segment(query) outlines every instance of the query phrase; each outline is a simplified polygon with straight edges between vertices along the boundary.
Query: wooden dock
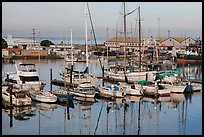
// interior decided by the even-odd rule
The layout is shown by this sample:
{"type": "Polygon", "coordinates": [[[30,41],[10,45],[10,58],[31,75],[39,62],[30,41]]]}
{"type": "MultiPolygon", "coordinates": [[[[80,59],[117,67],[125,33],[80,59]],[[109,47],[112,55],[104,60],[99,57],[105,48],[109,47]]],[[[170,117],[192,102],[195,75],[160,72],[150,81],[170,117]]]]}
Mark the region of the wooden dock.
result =
{"type": "Polygon", "coordinates": [[[51,80],[51,84],[63,87],[74,88],[78,87],[78,84],[66,82],[62,80],[58,80],[54,79],[55,80],[51,80]]]}

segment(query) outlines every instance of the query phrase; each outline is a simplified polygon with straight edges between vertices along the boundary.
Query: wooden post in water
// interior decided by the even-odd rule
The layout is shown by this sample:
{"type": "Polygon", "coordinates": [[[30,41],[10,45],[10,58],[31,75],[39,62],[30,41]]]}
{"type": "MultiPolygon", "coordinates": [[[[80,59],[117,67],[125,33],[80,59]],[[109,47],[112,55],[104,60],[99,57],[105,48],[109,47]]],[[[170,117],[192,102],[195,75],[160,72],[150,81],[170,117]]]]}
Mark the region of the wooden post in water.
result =
{"type": "Polygon", "coordinates": [[[50,68],[50,89],[52,92],[52,68],[50,68]]]}
{"type": "Polygon", "coordinates": [[[73,50],[72,37],[72,28],[71,30],[71,55],[72,59],[71,63],[72,63],[71,67],[70,76],[70,82],[72,85],[72,78],[73,64],[73,50]]]}
{"type": "Polygon", "coordinates": [[[103,78],[102,82],[102,86],[104,86],[104,65],[102,68],[102,78],[103,78]]]}
{"type": "Polygon", "coordinates": [[[13,95],[12,91],[13,85],[11,83],[9,86],[9,90],[8,88],[10,95],[10,108],[14,107],[13,106],[12,101],[12,95],[13,95]]]}
{"type": "Polygon", "coordinates": [[[67,120],[70,120],[70,116],[69,109],[69,102],[68,100],[67,111],[67,120]]]}
{"type": "Polygon", "coordinates": [[[13,119],[12,108],[10,108],[10,127],[13,127],[13,119]]]}
{"type": "Polygon", "coordinates": [[[9,84],[8,91],[9,89],[10,97],[10,107],[9,105],[10,113],[10,127],[13,127],[13,123],[12,116],[13,118],[12,111],[13,107],[12,98],[12,94],[13,96],[12,92],[13,86],[12,84],[9,84]]]}
{"type": "Polygon", "coordinates": [[[73,65],[71,65],[70,78],[70,82],[72,85],[72,77],[73,65]]]}

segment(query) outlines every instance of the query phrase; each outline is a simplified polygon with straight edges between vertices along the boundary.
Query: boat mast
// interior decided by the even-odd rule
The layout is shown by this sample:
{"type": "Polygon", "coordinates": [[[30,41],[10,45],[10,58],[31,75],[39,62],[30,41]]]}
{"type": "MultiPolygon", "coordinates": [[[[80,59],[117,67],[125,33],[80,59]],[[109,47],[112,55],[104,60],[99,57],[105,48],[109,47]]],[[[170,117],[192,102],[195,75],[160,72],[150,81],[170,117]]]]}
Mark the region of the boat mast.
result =
{"type": "Polygon", "coordinates": [[[139,17],[139,70],[141,73],[141,25],[140,12],[140,6],[138,7],[139,17]]]}
{"type": "Polygon", "coordinates": [[[126,74],[126,19],[125,6],[125,1],[124,4],[124,61],[125,65],[124,70],[124,74],[126,74]]]}
{"type": "Polygon", "coordinates": [[[71,61],[73,67],[73,49],[72,36],[72,28],[71,31],[71,61]]]}
{"type": "Polygon", "coordinates": [[[40,32],[38,33],[39,37],[39,41],[38,52],[38,59],[40,63],[40,32]]]}
{"type": "MultiPolygon", "coordinates": [[[[124,3],[124,14],[123,12],[124,18],[124,61],[125,65],[124,69],[124,73],[126,76],[126,16],[130,15],[131,14],[138,9],[135,9],[132,11],[126,14],[125,9],[125,1],[124,3]]],[[[139,18],[140,18],[140,17],[139,16],[139,18]]],[[[139,22],[139,24],[140,24],[140,23],[139,22]]]]}
{"type": "Polygon", "coordinates": [[[86,65],[88,68],[88,45],[87,41],[88,43],[87,29],[87,2],[85,2],[85,35],[86,39],[85,37],[86,41],[85,40],[86,48],[86,65]]]}
{"type": "MultiPolygon", "coordinates": [[[[108,27],[107,28],[107,40],[109,40],[109,38],[108,27]]],[[[107,46],[107,62],[108,60],[108,44],[107,46]]]]}

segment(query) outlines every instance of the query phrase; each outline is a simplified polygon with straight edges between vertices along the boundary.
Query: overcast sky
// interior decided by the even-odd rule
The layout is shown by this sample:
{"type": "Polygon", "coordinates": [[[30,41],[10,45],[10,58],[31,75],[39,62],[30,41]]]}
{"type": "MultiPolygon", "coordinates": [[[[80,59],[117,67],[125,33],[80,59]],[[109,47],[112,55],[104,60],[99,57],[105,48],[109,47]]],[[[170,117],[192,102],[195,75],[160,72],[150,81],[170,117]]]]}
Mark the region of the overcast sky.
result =
{"type": "MultiPolygon", "coordinates": [[[[70,30],[72,27],[73,33],[73,37],[85,37],[84,20],[84,12],[85,6],[84,2],[2,2],[2,36],[4,37],[10,34],[14,37],[32,37],[32,31],[35,27],[36,36],[40,32],[40,37],[70,37],[70,30]]],[[[145,38],[145,36],[158,36],[158,35],[166,37],[170,34],[170,36],[184,36],[188,37],[189,36],[193,38],[198,37],[202,37],[202,2],[126,2],[126,13],[130,12],[135,9],[140,5],[141,9],[142,29],[142,34],[145,38]]],[[[111,37],[116,36],[116,27],[118,32],[122,32],[123,28],[123,18],[121,13],[123,12],[123,7],[122,2],[88,2],[94,27],[96,38],[103,37],[111,37]]],[[[127,16],[127,30],[128,36],[134,36],[138,35],[136,26],[138,26],[138,11],[136,10],[135,12],[127,16]]],[[[88,22],[89,26],[89,32],[91,31],[90,26],[90,22],[88,22]]]]}

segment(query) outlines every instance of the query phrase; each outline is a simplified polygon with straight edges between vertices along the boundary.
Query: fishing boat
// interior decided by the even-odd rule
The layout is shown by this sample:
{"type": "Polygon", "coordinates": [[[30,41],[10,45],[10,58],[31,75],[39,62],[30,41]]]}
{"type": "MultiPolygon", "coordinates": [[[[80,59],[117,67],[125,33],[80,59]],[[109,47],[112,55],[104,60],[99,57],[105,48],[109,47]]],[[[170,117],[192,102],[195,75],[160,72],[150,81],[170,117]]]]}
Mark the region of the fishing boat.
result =
{"type": "Polygon", "coordinates": [[[49,103],[53,103],[57,101],[57,96],[48,91],[42,90],[35,90],[34,92],[30,92],[30,96],[32,100],[39,102],[49,103]]]}
{"type": "Polygon", "coordinates": [[[17,89],[13,89],[12,87],[6,86],[2,86],[2,99],[5,105],[8,104],[10,105],[12,100],[12,105],[17,107],[22,106],[27,106],[31,105],[31,98],[27,96],[25,92],[21,90],[17,89]],[[12,94],[12,95],[10,94],[11,92],[12,94]],[[13,91],[10,91],[11,90],[13,91]]]}
{"type": "Polygon", "coordinates": [[[43,89],[46,83],[42,81],[39,80],[39,75],[36,69],[36,65],[35,64],[23,63],[18,63],[20,64],[15,64],[16,72],[7,73],[7,77],[5,78],[5,82],[9,82],[13,84],[14,87],[19,88],[24,90],[43,89]]]}

